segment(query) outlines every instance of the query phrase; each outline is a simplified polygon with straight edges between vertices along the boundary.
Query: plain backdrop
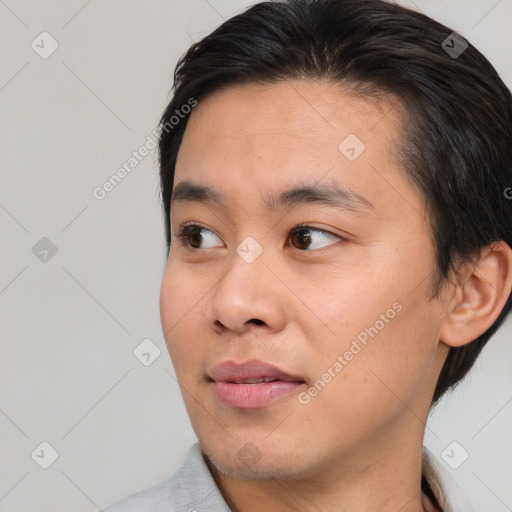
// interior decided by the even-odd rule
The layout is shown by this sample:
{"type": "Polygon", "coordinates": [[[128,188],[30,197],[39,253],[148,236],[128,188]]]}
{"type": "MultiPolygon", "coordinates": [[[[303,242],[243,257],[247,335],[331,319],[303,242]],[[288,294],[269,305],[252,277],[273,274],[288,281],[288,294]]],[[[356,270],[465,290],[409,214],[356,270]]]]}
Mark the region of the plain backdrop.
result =
{"type": "MultiPolygon", "coordinates": [[[[94,512],[118,499],[169,477],[182,463],[188,447],[195,442],[161,332],[158,303],[159,285],[166,257],[155,151],[143,158],[123,180],[100,201],[92,194],[147,141],[168,101],[175,63],[191,43],[252,2],[227,0],[90,0],[56,1],[0,0],[1,67],[0,72],[1,187],[0,192],[1,251],[0,294],[2,340],[0,367],[0,512],[94,512]],[[143,340],[152,353],[147,367],[133,353],[143,340]]],[[[511,318],[491,341],[466,381],[434,410],[428,424],[425,443],[445,465],[478,511],[503,512],[512,510],[512,372],[511,318]],[[443,462],[442,452],[454,441],[469,454],[457,470],[443,462]]],[[[510,88],[512,81],[512,0],[414,0],[402,4],[426,13],[464,35],[489,58],[510,88]]]]}

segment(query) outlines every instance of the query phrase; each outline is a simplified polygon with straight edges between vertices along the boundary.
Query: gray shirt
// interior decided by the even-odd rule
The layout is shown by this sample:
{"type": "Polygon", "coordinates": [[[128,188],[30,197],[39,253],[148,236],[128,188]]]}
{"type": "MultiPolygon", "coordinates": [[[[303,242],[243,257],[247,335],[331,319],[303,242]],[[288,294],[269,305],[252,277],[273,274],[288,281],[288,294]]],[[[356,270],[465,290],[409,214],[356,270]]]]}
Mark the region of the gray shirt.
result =
{"type": "MultiPolygon", "coordinates": [[[[171,477],[151,487],[131,495],[107,507],[103,512],[230,512],[206,464],[200,444],[196,442],[188,451],[184,465],[171,477]]],[[[423,452],[422,472],[442,508],[442,512],[471,512],[472,510],[454,479],[425,446],[423,452]]]]}

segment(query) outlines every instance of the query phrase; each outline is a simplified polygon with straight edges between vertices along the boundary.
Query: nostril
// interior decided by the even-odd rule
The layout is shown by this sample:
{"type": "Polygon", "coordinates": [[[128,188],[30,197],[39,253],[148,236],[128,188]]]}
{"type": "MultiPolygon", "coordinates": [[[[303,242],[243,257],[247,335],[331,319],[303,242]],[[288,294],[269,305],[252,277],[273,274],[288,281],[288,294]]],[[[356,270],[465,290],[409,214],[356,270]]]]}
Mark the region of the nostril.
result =
{"type": "Polygon", "coordinates": [[[225,331],[227,328],[223,323],[218,320],[215,321],[214,330],[219,334],[225,331]]]}
{"type": "Polygon", "coordinates": [[[256,323],[257,325],[261,325],[265,323],[262,320],[258,319],[252,319],[248,322],[256,323]]]}

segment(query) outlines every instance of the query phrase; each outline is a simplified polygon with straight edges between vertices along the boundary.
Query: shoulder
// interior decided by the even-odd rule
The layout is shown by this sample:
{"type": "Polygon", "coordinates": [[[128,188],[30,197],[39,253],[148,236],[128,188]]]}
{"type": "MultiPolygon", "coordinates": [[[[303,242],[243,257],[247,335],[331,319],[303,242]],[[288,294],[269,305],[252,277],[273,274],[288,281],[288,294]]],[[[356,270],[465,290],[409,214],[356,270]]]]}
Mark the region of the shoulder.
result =
{"type": "Polygon", "coordinates": [[[200,444],[195,442],[188,450],[184,464],[173,476],[153,486],[130,495],[112,504],[103,510],[103,512],[223,512],[230,512],[206,464],[200,444]]]}
{"type": "Polygon", "coordinates": [[[172,495],[173,480],[175,479],[175,475],[153,486],[138,492],[132,494],[112,504],[103,510],[103,512],[176,512],[177,510],[174,505],[172,495]]]}
{"type": "Polygon", "coordinates": [[[441,506],[443,512],[473,512],[471,506],[468,502],[457,482],[452,476],[427,447],[423,446],[422,461],[422,473],[426,480],[432,492],[441,506]]]}

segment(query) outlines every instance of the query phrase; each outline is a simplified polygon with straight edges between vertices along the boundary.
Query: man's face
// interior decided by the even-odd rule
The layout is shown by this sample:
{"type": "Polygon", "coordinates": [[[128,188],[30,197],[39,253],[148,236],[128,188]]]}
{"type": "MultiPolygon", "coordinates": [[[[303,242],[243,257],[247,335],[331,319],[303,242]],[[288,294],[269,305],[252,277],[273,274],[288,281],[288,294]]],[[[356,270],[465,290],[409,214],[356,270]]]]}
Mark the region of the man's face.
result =
{"type": "Polygon", "coordinates": [[[396,150],[400,135],[399,104],[358,99],[325,82],[298,82],[237,86],[216,92],[200,101],[190,117],[178,155],[174,187],[186,181],[212,189],[223,197],[225,203],[178,199],[171,206],[172,242],[161,286],[160,306],[163,331],[194,431],[211,461],[222,471],[241,478],[314,475],[319,469],[334,468],[341,460],[359,462],[371,453],[385,453],[421,439],[431,396],[445,354],[437,338],[444,310],[438,301],[429,301],[434,254],[421,199],[396,162],[396,150]],[[226,361],[241,363],[257,360],[271,364],[296,377],[297,384],[228,384],[211,379],[216,364],[226,361]],[[264,200],[295,188],[314,187],[346,190],[329,204],[308,193],[294,193],[295,203],[274,201],[272,209],[264,200]],[[184,223],[200,225],[180,239],[176,236],[184,223]]]}

